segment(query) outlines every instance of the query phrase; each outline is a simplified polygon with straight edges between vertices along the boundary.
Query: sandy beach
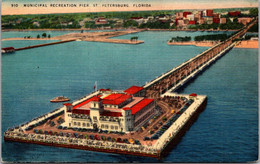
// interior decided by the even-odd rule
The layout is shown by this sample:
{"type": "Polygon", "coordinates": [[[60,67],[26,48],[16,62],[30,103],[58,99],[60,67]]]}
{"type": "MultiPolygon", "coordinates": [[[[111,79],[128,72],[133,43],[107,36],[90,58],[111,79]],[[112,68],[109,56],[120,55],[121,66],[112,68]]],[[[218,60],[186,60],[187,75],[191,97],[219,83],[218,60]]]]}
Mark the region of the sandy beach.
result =
{"type": "Polygon", "coordinates": [[[168,42],[168,45],[185,45],[183,46],[187,45],[191,45],[203,47],[210,47],[220,42],[216,41],[205,41],[199,42],[195,41],[191,41],[189,42],[168,42]]]}
{"type": "MultiPolygon", "coordinates": [[[[216,44],[220,42],[216,41],[215,42],[205,41],[199,42],[193,41],[189,42],[168,42],[168,45],[184,45],[182,46],[188,45],[192,45],[202,47],[211,47],[216,44]]],[[[237,48],[259,48],[259,45],[258,40],[245,40],[240,42],[234,47],[237,48]]]]}
{"type": "Polygon", "coordinates": [[[235,46],[235,48],[259,48],[259,41],[257,40],[244,40],[246,41],[242,41],[235,46]]]}

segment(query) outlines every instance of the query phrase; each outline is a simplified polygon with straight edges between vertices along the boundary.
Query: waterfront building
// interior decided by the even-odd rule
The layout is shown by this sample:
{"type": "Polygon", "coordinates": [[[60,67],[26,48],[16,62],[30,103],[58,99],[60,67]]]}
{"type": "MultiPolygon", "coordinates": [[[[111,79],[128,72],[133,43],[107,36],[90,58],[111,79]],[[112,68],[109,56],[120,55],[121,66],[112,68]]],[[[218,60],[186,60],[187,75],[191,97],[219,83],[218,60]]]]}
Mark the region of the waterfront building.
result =
{"type": "Polygon", "coordinates": [[[205,23],[205,22],[204,18],[200,18],[198,22],[199,22],[200,25],[205,23]]]}
{"type": "Polygon", "coordinates": [[[190,22],[189,20],[189,25],[195,25],[197,23],[193,20],[191,20],[190,22]]]}
{"type": "Polygon", "coordinates": [[[131,17],[131,21],[132,20],[136,21],[139,25],[143,23],[144,23],[144,18],[142,17],[131,17]]]}
{"type": "Polygon", "coordinates": [[[177,12],[176,15],[176,19],[183,19],[183,12],[177,12]]]}
{"type": "Polygon", "coordinates": [[[154,99],[148,99],[140,96],[144,95],[144,88],[136,86],[132,86],[124,91],[120,91],[114,92],[109,89],[99,89],[98,94],[91,97],[74,105],[68,103],[64,104],[66,107],[64,111],[65,115],[65,122],[61,125],[70,128],[80,128],[91,129],[96,131],[101,130],[105,131],[105,130],[109,131],[126,132],[135,131],[139,129],[153,117],[158,112],[156,107],[156,103],[154,99]]]}
{"type": "Polygon", "coordinates": [[[216,13],[213,13],[213,18],[220,18],[220,14],[216,13]]]}
{"type": "Polygon", "coordinates": [[[220,18],[213,18],[213,23],[215,23],[219,24],[220,22],[220,18]]]}
{"type": "Polygon", "coordinates": [[[177,25],[180,27],[184,26],[184,20],[177,20],[177,25]]]}
{"type": "Polygon", "coordinates": [[[202,13],[203,17],[213,17],[213,10],[204,10],[202,13]]]}
{"type": "Polygon", "coordinates": [[[194,21],[194,16],[195,18],[194,14],[190,14],[185,17],[191,21],[194,21]]]}
{"type": "Polygon", "coordinates": [[[4,47],[6,48],[2,48],[1,51],[3,53],[10,53],[15,51],[15,48],[13,47],[4,47]]]}
{"type": "Polygon", "coordinates": [[[183,12],[183,17],[186,18],[187,18],[187,16],[192,14],[192,12],[183,12]]]}
{"type": "Polygon", "coordinates": [[[100,25],[109,24],[109,22],[107,21],[108,20],[102,17],[101,18],[97,18],[95,22],[96,25],[100,25]]]}
{"type": "Polygon", "coordinates": [[[234,17],[236,17],[240,15],[242,13],[239,11],[232,11],[227,13],[229,14],[227,15],[234,17]]]}
{"type": "Polygon", "coordinates": [[[213,17],[204,17],[204,20],[206,24],[212,24],[213,22],[213,17]]]}
{"type": "Polygon", "coordinates": [[[40,23],[38,22],[33,22],[33,25],[37,27],[40,27],[40,23]]]}
{"type": "Polygon", "coordinates": [[[226,24],[226,18],[220,18],[220,24],[226,24]]]}

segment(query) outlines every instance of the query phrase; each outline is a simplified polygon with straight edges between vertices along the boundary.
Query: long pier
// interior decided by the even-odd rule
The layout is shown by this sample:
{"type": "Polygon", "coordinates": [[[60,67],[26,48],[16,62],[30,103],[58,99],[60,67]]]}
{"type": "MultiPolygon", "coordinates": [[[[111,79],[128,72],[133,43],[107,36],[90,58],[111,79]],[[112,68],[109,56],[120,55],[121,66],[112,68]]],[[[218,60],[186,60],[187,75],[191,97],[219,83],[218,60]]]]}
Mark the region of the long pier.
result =
{"type": "Polygon", "coordinates": [[[258,20],[254,20],[253,22],[246,27],[245,27],[241,29],[235,34],[226,40],[217,44],[203,52],[190,59],[178,66],[172,69],[153,80],[148,83],[145,84],[144,87],[146,90],[146,96],[149,97],[154,98],[158,98],[167,92],[173,92],[177,90],[178,88],[186,83],[191,79],[196,76],[199,72],[203,71],[203,70],[217,59],[222,56],[232,48],[234,47],[236,43],[236,39],[237,39],[244,35],[250,27],[254,25],[257,21],[258,20]]]}
{"type": "Polygon", "coordinates": [[[39,47],[48,46],[52,45],[65,43],[69,42],[76,41],[76,39],[69,39],[71,40],[67,40],[55,42],[49,43],[41,44],[30,46],[19,48],[15,49],[15,51],[19,51],[22,50],[35,48],[39,47]]]}

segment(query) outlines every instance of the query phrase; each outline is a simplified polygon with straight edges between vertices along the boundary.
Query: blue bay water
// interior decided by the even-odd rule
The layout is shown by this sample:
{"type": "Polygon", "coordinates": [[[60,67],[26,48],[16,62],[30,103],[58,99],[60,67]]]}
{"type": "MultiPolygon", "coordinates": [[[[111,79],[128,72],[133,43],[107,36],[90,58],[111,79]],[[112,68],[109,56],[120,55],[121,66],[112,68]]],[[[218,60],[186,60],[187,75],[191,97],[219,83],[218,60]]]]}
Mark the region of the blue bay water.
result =
{"type": "MultiPolygon", "coordinates": [[[[50,104],[49,99],[61,95],[67,96],[73,101],[93,91],[94,82],[98,81],[98,88],[109,88],[117,90],[123,90],[133,85],[142,85],[203,51],[208,47],[182,46],[169,46],[165,42],[174,36],[193,36],[209,33],[203,32],[143,32],[141,33],[116,37],[127,39],[137,35],[140,40],[144,40],[145,44],[132,45],[90,42],[73,42],[20,51],[7,55],[2,55],[2,133],[8,128],[28,121],[61,106],[63,104],[50,104]]],[[[160,162],[241,162],[257,160],[258,150],[258,55],[257,49],[233,49],[204,72],[180,92],[185,93],[191,93],[204,94],[208,96],[208,106],[174,149],[160,162]]],[[[27,144],[6,142],[2,141],[2,157],[4,161],[23,162],[37,161],[48,162],[54,161],[67,162],[157,162],[157,159],[86,151],[27,144]]],[[[2,41],[2,45],[20,47],[39,42],[2,41]]],[[[10,37],[8,32],[1,35],[5,37],[10,37]]],[[[19,35],[24,35],[22,31],[19,35]]]]}

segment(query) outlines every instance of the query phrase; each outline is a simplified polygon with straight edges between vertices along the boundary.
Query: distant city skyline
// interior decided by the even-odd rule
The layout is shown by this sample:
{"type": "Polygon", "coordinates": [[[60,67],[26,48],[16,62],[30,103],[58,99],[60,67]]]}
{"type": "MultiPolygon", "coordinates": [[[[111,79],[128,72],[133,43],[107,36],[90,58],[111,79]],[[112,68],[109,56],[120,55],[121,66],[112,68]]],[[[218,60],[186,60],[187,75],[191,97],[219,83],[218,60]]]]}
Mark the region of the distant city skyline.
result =
{"type": "Polygon", "coordinates": [[[197,0],[195,3],[194,0],[182,0],[181,2],[176,0],[164,0],[160,1],[156,0],[116,0],[99,0],[101,1],[90,0],[86,1],[86,0],[40,0],[2,0],[2,15],[8,15],[31,14],[39,14],[62,13],[73,13],[96,12],[100,12],[123,11],[136,11],[159,10],[167,10],[190,9],[204,9],[227,8],[254,7],[258,7],[258,0],[217,0],[213,1],[205,0],[197,0]],[[117,6],[119,4],[125,7],[117,6]],[[60,4],[65,6],[62,6],[59,7],[60,4]]]}

